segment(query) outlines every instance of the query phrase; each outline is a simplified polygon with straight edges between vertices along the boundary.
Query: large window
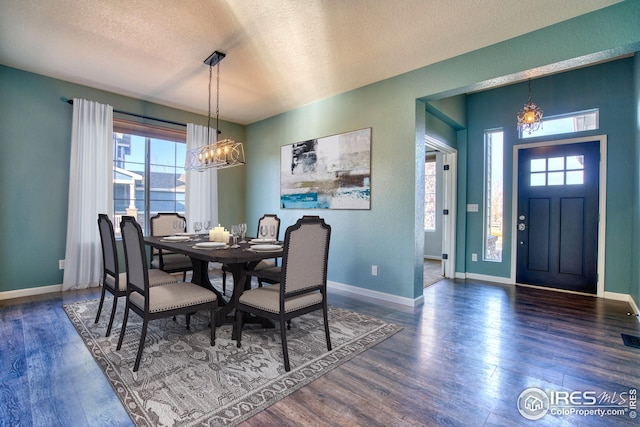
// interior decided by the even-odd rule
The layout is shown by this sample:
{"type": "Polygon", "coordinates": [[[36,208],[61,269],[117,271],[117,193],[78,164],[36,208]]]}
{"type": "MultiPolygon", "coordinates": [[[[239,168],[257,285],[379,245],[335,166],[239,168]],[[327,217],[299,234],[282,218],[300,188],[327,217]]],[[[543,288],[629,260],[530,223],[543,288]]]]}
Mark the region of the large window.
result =
{"type": "Polygon", "coordinates": [[[159,212],[175,212],[184,213],[185,184],[184,179],[184,168],[186,153],[186,132],[140,125],[134,123],[114,120],[114,132],[113,136],[114,146],[114,203],[115,225],[118,232],[119,215],[135,215],[146,233],[150,217],[159,212]]]}
{"type": "Polygon", "coordinates": [[[424,219],[424,227],[425,231],[435,231],[436,227],[436,170],[436,158],[434,154],[426,157],[425,168],[425,203],[424,208],[425,212],[424,219]]]}
{"type": "Polygon", "coordinates": [[[484,248],[484,260],[502,262],[503,224],[503,131],[501,130],[489,130],[485,132],[485,183],[484,248]]]}

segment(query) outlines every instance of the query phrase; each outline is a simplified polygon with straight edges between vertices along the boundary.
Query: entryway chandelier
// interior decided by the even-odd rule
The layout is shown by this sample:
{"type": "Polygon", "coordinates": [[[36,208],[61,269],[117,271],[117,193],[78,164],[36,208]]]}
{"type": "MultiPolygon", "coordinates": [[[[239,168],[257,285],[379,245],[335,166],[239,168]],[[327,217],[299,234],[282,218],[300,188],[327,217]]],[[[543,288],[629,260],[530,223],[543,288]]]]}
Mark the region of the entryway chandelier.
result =
{"type": "Polygon", "coordinates": [[[518,129],[522,132],[532,133],[540,128],[542,124],[543,110],[535,104],[531,102],[531,81],[529,78],[528,86],[529,92],[527,105],[526,103],[517,116],[517,123],[518,129]]]}
{"type": "Polygon", "coordinates": [[[221,134],[219,127],[219,84],[220,78],[219,63],[226,55],[215,50],[203,63],[209,65],[209,87],[208,110],[207,133],[207,144],[190,150],[186,154],[185,170],[190,170],[203,171],[207,169],[220,169],[243,165],[245,164],[245,160],[243,143],[229,138],[213,142],[210,142],[211,102],[211,95],[212,75],[213,67],[216,66],[217,72],[216,103],[216,130],[217,134],[221,134]]]}

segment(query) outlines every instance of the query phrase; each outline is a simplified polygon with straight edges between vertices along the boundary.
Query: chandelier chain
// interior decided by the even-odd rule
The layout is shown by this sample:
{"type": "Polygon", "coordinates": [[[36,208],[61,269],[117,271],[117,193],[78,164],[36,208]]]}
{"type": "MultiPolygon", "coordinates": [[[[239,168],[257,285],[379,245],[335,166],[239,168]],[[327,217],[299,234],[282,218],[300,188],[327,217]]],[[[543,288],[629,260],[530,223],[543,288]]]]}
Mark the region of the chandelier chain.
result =
{"type": "Polygon", "coordinates": [[[207,144],[209,141],[209,133],[211,117],[211,92],[212,72],[212,66],[210,66],[209,69],[209,75],[208,96],[208,111],[207,132],[207,144]]]}
{"type": "Polygon", "coordinates": [[[217,69],[217,77],[216,98],[216,132],[219,133],[219,127],[218,123],[219,117],[219,95],[220,89],[219,91],[220,73],[220,64],[218,63],[216,67],[217,69]]]}

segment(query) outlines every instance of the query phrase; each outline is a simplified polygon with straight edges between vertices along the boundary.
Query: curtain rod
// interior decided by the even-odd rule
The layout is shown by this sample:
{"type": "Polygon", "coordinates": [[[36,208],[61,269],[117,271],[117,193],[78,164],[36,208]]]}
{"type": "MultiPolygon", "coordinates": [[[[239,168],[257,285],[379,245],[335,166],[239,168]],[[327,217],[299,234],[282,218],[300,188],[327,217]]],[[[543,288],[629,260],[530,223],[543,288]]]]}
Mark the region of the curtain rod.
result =
{"type": "MultiPolygon", "coordinates": [[[[120,110],[113,109],[113,112],[116,113],[132,116],[140,118],[145,119],[171,124],[185,127],[188,126],[184,123],[176,122],[168,120],[156,118],[152,117],[124,111],[120,110]]],[[[73,101],[74,100],[71,99],[67,100],[67,104],[73,105],[73,101]]]]}

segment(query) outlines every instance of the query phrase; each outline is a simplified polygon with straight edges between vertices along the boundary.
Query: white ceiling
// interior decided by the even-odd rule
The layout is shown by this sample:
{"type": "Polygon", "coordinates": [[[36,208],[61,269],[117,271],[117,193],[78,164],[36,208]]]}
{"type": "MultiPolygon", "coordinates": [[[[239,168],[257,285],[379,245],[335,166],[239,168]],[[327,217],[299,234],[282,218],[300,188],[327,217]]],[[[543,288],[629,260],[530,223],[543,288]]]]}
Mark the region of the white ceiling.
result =
{"type": "MultiPolygon", "coordinates": [[[[342,0],[0,0],[0,64],[206,115],[207,109],[209,67],[202,62],[216,49],[228,55],[220,64],[220,118],[243,124],[251,123],[303,105],[496,43],[616,3],[621,0],[342,0]]],[[[213,90],[213,113],[215,117],[215,80],[213,90]]]]}

